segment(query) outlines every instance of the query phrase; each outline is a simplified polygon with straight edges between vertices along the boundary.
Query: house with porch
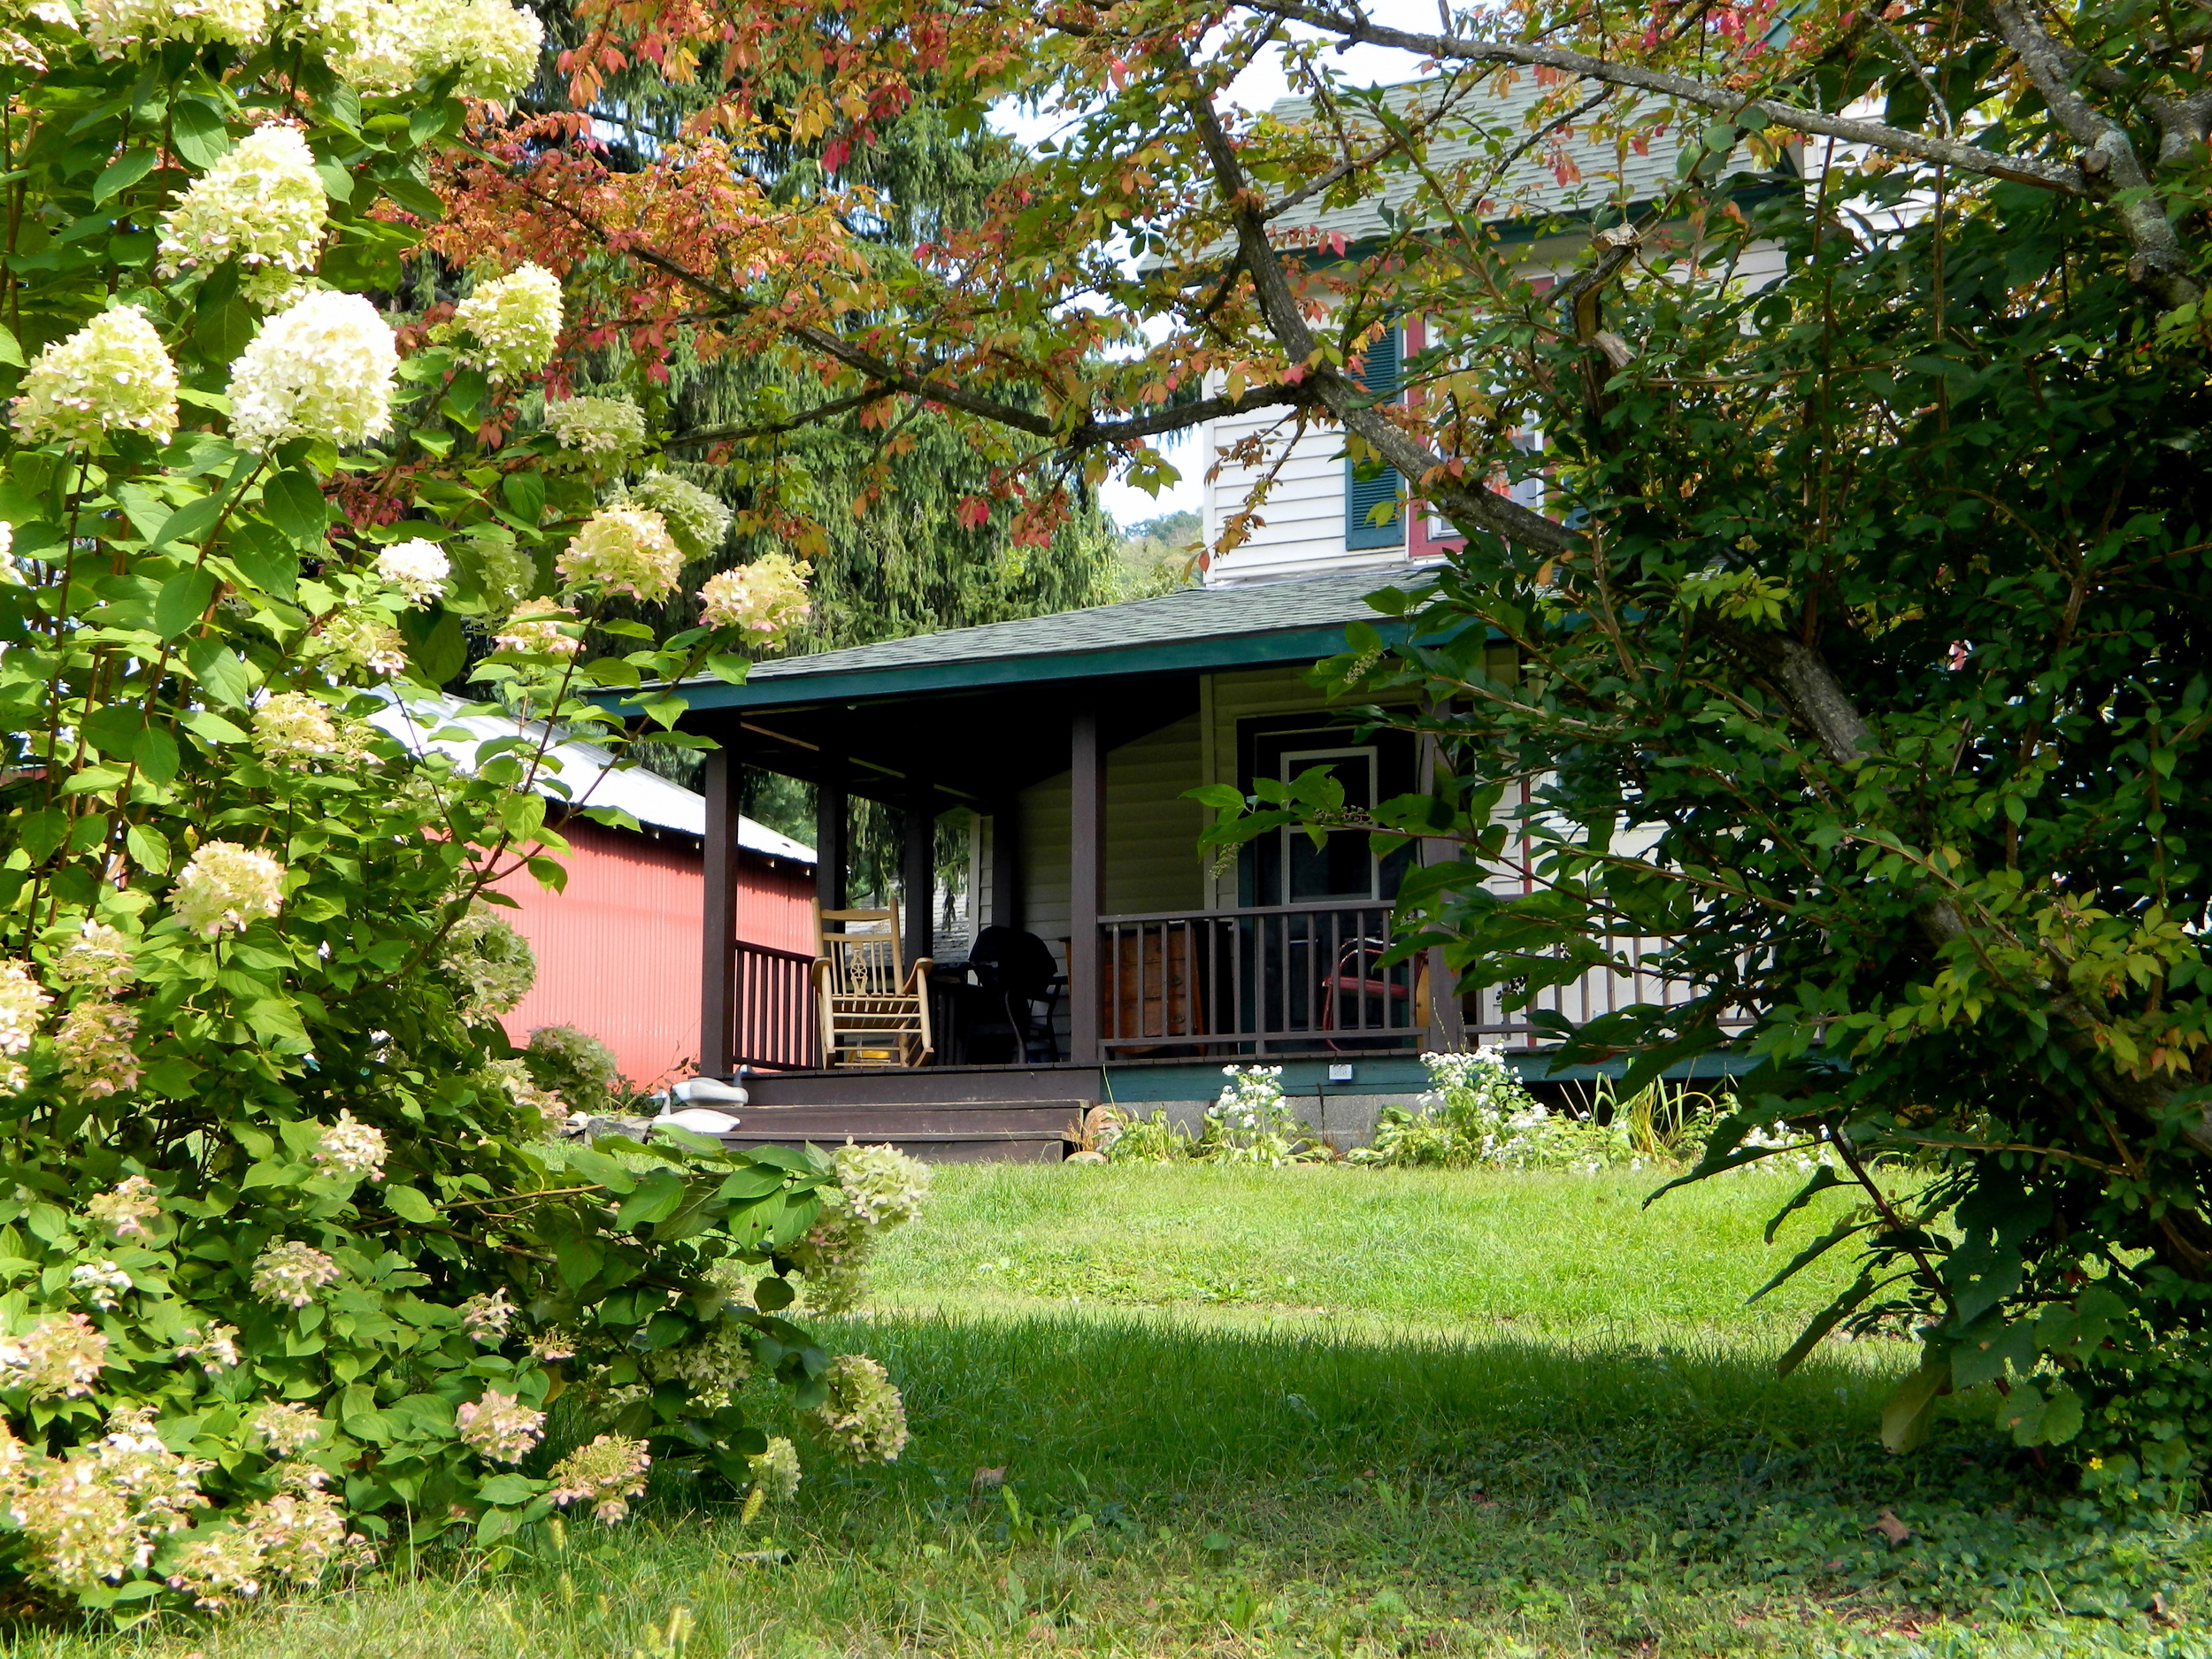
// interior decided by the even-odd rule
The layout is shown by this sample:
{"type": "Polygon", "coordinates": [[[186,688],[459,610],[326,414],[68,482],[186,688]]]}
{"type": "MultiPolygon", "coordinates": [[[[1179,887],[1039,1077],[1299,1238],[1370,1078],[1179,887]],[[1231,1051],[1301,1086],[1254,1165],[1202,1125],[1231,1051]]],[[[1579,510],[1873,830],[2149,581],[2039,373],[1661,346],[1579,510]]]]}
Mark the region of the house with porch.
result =
{"type": "MultiPolygon", "coordinates": [[[[1425,1087],[1422,1052],[1500,1043],[1546,1074],[1527,1014],[1452,992],[1438,962],[1382,964],[1391,902],[1410,857],[1454,856],[1448,843],[1376,858],[1363,834],[1280,835],[1210,864],[1196,846],[1206,818],[1191,789],[1333,766],[1355,803],[1417,787],[1432,759],[1403,732],[1356,736],[1307,677],[1316,660],[1341,651],[1348,622],[1393,626],[1363,601],[1378,580],[1356,572],[1261,585],[1216,588],[762,664],[743,684],[691,683],[682,726],[717,740],[706,765],[706,879],[699,1051],[703,1073],[743,1079],[751,1096],[736,1140],[887,1138],[941,1156],[1060,1156],[1069,1125],[1096,1103],[1192,1117],[1218,1094],[1225,1064],[1281,1064],[1286,1089],[1310,1123],[1348,1143],[1364,1138],[1378,1106],[1425,1087]],[[741,938],[734,903],[737,783],[744,765],[808,780],[817,791],[816,902],[823,913],[847,911],[849,802],[864,795],[904,815],[904,915],[887,919],[927,1008],[927,1043],[852,1054],[826,1049],[816,956],[741,938]],[[1050,986],[1012,1023],[966,954],[993,928],[1039,941],[1050,954],[1050,986]],[[935,826],[949,814],[969,829],[968,939],[936,937],[935,826]]],[[[1577,1021],[1630,1001],[1665,998],[1669,987],[1608,973],[1562,988],[1548,1003],[1577,1021]]],[[[1509,869],[1470,879],[1519,881],[1509,869]]]]}

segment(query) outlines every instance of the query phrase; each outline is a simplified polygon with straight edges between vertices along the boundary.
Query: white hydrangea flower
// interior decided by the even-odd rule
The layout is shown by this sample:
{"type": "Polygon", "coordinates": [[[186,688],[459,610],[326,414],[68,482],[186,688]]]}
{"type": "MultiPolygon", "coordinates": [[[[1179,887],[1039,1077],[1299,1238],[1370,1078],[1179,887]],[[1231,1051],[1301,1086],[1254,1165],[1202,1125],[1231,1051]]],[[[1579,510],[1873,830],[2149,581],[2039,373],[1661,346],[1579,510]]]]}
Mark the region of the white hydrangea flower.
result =
{"type": "Polygon", "coordinates": [[[442,597],[450,572],[450,562],[439,544],[419,537],[384,549],[376,558],[377,574],[400,590],[411,605],[424,605],[442,597]]]}
{"type": "Polygon", "coordinates": [[[411,88],[419,77],[434,27],[448,0],[305,0],[288,14],[288,33],[320,51],[336,76],[371,95],[387,96],[411,88]]]}
{"type": "Polygon", "coordinates": [[[214,841],[203,843],[187,864],[171,894],[172,908],[188,929],[211,940],[228,927],[242,931],[257,919],[277,915],[283,903],[285,866],[274,857],[234,842],[214,841]]]}
{"type": "Polygon", "coordinates": [[[0,1341],[0,1386],[26,1387],[33,1399],[81,1397],[90,1394],[99,1373],[107,1364],[108,1339],[81,1312],[45,1318],[21,1338],[0,1341]]]}
{"type": "Polygon", "coordinates": [[[832,1362],[825,1377],[830,1396],[813,1414],[834,1452],[854,1463],[895,1462],[905,1446],[909,1434],[902,1397],[881,1364],[861,1355],[844,1355],[832,1362]]]}
{"type": "Polygon", "coordinates": [[[320,1289],[342,1278],[341,1269],[329,1256],[297,1240],[278,1240],[268,1245],[255,1260],[250,1275],[251,1289],[261,1301],[302,1309],[315,1301],[320,1289]]]}
{"type": "Polygon", "coordinates": [[[365,734],[351,721],[342,722],[323,702],[306,693],[288,690],[270,695],[255,710],[252,719],[252,741],[255,752],[265,761],[280,766],[359,755],[365,734]]]}
{"type": "Polygon", "coordinates": [[[404,672],[408,662],[404,639],[383,612],[364,606],[349,606],[326,618],[302,648],[303,655],[321,658],[332,672],[342,679],[363,672],[385,680],[404,672]]]}
{"type": "Polygon", "coordinates": [[[503,1341],[512,1322],[519,1311],[508,1298],[503,1286],[489,1294],[472,1296],[463,1302],[459,1310],[464,1329],[473,1341],[481,1346],[496,1347],[503,1341]]]}
{"type": "Polygon", "coordinates": [[[112,431],[137,431],[165,443],[176,431],[178,381],[174,366],[155,327],[140,307],[125,304],[102,312],[68,339],[49,345],[27,368],[13,407],[12,422],[25,442],[35,443],[56,438],[71,442],[88,442],[112,431]]]}
{"type": "Polygon", "coordinates": [[[349,1110],[342,1110],[337,1122],[325,1127],[312,1160],[339,1173],[381,1182],[388,1146],[383,1132],[354,1119],[349,1110]]]}
{"type": "MultiPolygon", "coordinates": [[[[468,338],[458,356],[461,362],[484,370],[495,382],[518,380],[542,371],[553,353],[563,323],[562,294],[557,278],[541,266],[527,263],[512,273],[480,285],[457,306],[449,327],[468,338]]],[[[503,0],[488,0],[500,10],[511,10],[503,0]]]]}
{"type": "Polygon", "coordinates": [[[531,604],[508,619],[493,637],[495,650],[527,655],[574,656],[580,649],[582,641],[563,631],[563,625],[572,625],[580,620],[574,611],[566,608],[541,603],[531,604]]]}
{"type": "Polygon", "coordinates": [[[174,1352],[179,1359],[198,1358],[204,1372],[211,1377],[237,1367],[242,1361],[237,1344],[238,1330],[233,1325],[218,1322],[204,1333],[197,1327],[189,1327],[183,1333],[184,1340],[176,1345],[174,1352]]]}
{"type": "Polygon", "coordinates": [[[795,1447],[787,1437],[772,1436],[763,1453],[749,1455],[747,1462],[753,1488],[772,1502],[787,1502],[795,1495],[802,1479],[802,1468],[795,1447]]]}
{"type": "Polygon", "coordinates": [[[87,1215],[119,1239],[151,1236],[146,1222],[160,1213],[157,1191],[148,1177],[134,1174],[124,1179],[114,1189],[95,1195],[86,1205],[87,1215]]]}
{"type": "Polygon", "coordinates": [[[807,595],[808,565],[780,552],[771,552],[748,565],[720,572],[708,581],[699,594],[703,618],[710,627],[739,629],[754,643],[767,647],[780,643],[811,613],[807,595]]]}
{"type": "Polygon", "coordinates": [[[317,263],[328,219],[327,197],[305,138],[297,127],[274,124],[252,132],[199,178],[162,221],[160,274],[168,275],[236,258],[243,270],[242,292],[249,300],[268,308],[294,299],[317,263]]]}
{"type": "Polygon", "coordinates": [[[643,449],[646,440],[642,410],[628,396],[580,396],[547,403],[544,415],[545,426],[554,433],[562,448],[584,456],[619,458],[643,449]]]}
{"type": "Polygon", "coordinates": [[[488,1460],[510,1463],[518,1463],[541,1440],[546,1414],[522,1404],[518,1399],[488,1387],[480,1402],[463,1403],[455,1412],[461,1440],[488,1460]]]}
{"type": "Polygon", "coordinates": [[[70,1288],[86,1296],[95,1307],[104,1311],[111,1310],[117,1306],[120,1297],[134,1288],[130,1276],[114,1261],[104,1258],[94,1263],[81,1263],[72,1269],[69,1282],[70,1288]]]}
{"type": "Polygon", "coordinates": [[[16,1056],[28,1051],[46,1009],[54,1001],[39,984],[25,964],[16,961],[0,962],[0,1055],[16,1056]]]}
{"type": "Polygon", "coordinates": [[[643,1494],[651,1462],[645,1442],[624,1436],[603,1434],[565,1455],[549,1473],[550,1486],[546,1495],[561,1507],[578,1501],[590,1501],[595,1519],[611,1525],[628,1514],[628,1500],[643,1494]]]}
{"type": "Polygon", "coordinates": [[[273,1453],[280,1458],[291,1458],[315,1443],[321,1436],[326,1424],[313,1409],[302,1404],[270,1402],[263,1403],[248,1420],[249,1430],[273,1453]]]}
{"type": "Polygon", "coordinates": [[[312,293],[267,321],[231,369],[232,439],[248,450],[265,451],[291,438],[306,436],[348,447],[388,431],[398,358],[394,332],[369,301],[357,295],[326,291],[312,293]]]}
{"type": "Polygon", "coordinates": [[[55,1031],[55,1049],[65,1084],[85,1099],[100,1099],[134,1088],[141,1078],[141,1067],[134,1045],[138,1023],[134,1012],[104,996],[78,1001],[64,1017],[55,1031]]]}
{"type": "Polygon", "coordinates": [[[690,557],[701,557],[718,548],[733,519],[731,511],[720,498],[689,481],[657,469],[626,491],[626,503],[659,512],[670,533],[690,557]]]}
{"type": "Polygon", "coordinates": [[[135,979],[134,947],[130,936],[110,926],[88,918],[82,923],[79,935],[54,959],[53,978],[64,984],[113,989],[135,979]]]}
{"type": "Polygon", "coordinates": [[[543,24],[534,12],[503,0],[460,0],[441,6],[428,28],[421,68],[433,74],[457,65],[462,72],[455,90],[464,97],[504,102],[520,91],[535,77],[544,35],[543,24]]]}
{"type": "Polygon", "coordinates": [[[267,0],[83,0],[83,25],[87,36],[102,58],[113,58],[133,43],[153,44],[173,40],[216,42],[250,50],[267,38],[269,22],[267,0]]]}
{"type": "Polygon", "coordinates": [[[673,589],[680,575],[685,556],[657,512],[633,508],[610,508],[595,512],[557,559],[557,571],[572,585],[591,584],[609,594],[628,594],[648,602],[662,598],[673,589]]]}

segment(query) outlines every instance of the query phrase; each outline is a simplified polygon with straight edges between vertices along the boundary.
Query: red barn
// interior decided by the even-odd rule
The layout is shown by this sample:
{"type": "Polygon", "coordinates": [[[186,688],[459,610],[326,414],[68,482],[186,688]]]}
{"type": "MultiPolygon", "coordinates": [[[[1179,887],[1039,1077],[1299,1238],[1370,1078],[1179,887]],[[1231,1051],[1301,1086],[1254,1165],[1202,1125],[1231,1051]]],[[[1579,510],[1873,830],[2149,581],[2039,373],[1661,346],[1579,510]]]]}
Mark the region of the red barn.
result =
{"type": "MultiPolygon", "coordinates": [[[[544,771],[570,794],[547,789],[571,848],[565,890],[552,893],[519,869],[495,884],[520,907],[503,914],[531,944],[539,962],[536,986],[503,1023],[518,1045],[541,1025],[573,1025],[611,1048],[625,1076],[644,1086],[693,1073],[697,1057],[704,902],[705,801],[699,794],[641,768],[615,770],[606,749],[571,741],[549,750],[544,771]],[[587,806],[618,809],[637,821],[638,829],[611,827],[572,814],[587,806]]],[[[734,909],[737,938],[757,950],[811,957],[815,949],[813,849],[747,818],[740,820],[734,909]]],[[[411,698],[376,718],[376,724],[419,751],[435,749],[468,765],[477,743],[517,733],[516,723],[494,717],[457,715],[450,699],[411,698]]]]}

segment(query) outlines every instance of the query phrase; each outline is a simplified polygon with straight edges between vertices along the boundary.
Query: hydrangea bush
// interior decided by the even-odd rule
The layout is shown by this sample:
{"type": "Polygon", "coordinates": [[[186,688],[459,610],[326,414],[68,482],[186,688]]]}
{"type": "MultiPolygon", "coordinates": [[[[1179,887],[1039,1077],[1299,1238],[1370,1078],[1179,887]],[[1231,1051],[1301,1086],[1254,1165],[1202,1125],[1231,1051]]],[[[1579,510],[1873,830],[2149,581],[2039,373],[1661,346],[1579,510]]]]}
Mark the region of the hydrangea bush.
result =
{"type": "Polygon", "coordinates": [[[93,0],[27,12],[0,65],[14,286],[0,342],[0,1589],[119,1611],[237,1606],[447,1535],[491,1542],[559,1510],[619,1521],[660,1466],[718,1475],[756,1503],[796,1486],[796,1451],[761,1432],[745,1391],[787,1387],[841,1455],[890,1458],[904,1441],[903,1409],[880,1367],[829,1356],[786,1317],[812,1272],[819,1305],[849,1294],[872,1239],[918,1202],[919,1175],[894,1152],[739,1153],[678,1132],[588,1145],[548,1135],[563,1111],[497,1025],[529,985],[530,953],[495,916],[493,881],[524,867],[557,885],[564,842],[546,821],[543,720],[621,743],[584,692],[744,671],[737,648],[775,643],[754,621],[710,625],[654,648],[601,603],[678,579],[682,545],[719,536],[718,522],[680,491],[600,500],[611,454],[643,457],[651,441],[638,411],[567,405],[531,430],[562,327],[559,288],[544,271],[473,271],[450,319],[387,312],[439,200],[422,185],[423,151],[464,129],[467,98],[511,98],[535,71],[541,26],[509,0],[93,0]],[[475,748],[472,771],[396,742],[370,721],[404,686],[442,687],[468,670],[470,632],[490,641],[474,711],[511,714],[514,735],[475,748]],[[584,1436],[557,1461],[544,1442],[549,1410],[571,1397],[584,1436]]]}

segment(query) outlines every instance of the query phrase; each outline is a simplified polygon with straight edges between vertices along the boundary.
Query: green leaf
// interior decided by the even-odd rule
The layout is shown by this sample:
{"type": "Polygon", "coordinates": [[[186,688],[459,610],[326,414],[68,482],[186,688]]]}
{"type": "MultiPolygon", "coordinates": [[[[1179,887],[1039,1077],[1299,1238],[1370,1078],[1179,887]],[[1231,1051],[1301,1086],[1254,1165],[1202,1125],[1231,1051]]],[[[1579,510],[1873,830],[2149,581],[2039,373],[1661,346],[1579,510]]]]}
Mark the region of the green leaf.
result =
{"type": "Polygon", "coordinates": [[[1832,1164],[1822,1164],[1804,1187],[1770,1219],[1764,1232],[1764,1242],[1771,1245],[1783,1221],[1807,1204],[1821,1192],[1847,1184],[1832,1164]]]}
{"type": "Polygon", "coordinates": [[[1838,1244],[1878,1224],[1875,1218],[1853,1219],[1847,1217],[1796,1254],[1790,1262],[1748,1298],[1747,1305],[1756,1302],[1838,1244]]]}
{"type": "Polygon", "coordinates": [[[202,688],[217,700],[236,708],[246,708],[251,696],[252,680],[242,660],[217,639],[210,637],[192,641],[185,652],[186,664],[202,688]]]}
{"type": "Polygon", "coordinates": [[[140,181],[154,170],[158,159],[157,153],[150,149],[129,151],[104,168],[98,176],[94,189],[95,206],[104,204],[118,194],[140,181]]]}
{"type": "Polygon", "coordinates": [[[234,146],[221,113],[206,101],[192,96],[175,99],[170,106],[171,144],[176,154],[190,166],[204,171],[223,157],[234,146]]]}
{"type": "Polygon", "coordinates": [[[403,1219],[420,1225],[433,1224],[438,1220],[438,1211],[420,1191],[410,1186],[390,1182],[383,1187],[383,1196],[388,1209],[403,1219]]]}
{"type": "MultiPolygon", "coordinates": [[[[157,831],[145,825],[131,825],[126,833],[126,846],[130,857],[140,867],[154,874],[166,874],[172,861],[172,851],[165,839],[157,831]]],[[[173,740],[170,740],[172,755],[174,751],[173,740]]],[[[145,770],[142,759],[141,770],[145,770]]]]}
{"type": "Polygon", "coordinates": [[[254,337],[257,322],[256,311],[242,300],[233,298],[221,304],[204,306],[196,315],[192,333],[194,342],[210,358],[228,363],[241,354],[254,337]]]}
{"type": "Polygon", "coordinates": [[[47,807],[26,813],[18,822],[16,828],[17,838],[34,863],[42,863],[61,845],[68,832],[69,818],[60,809],[47,807]]]}
{"type": "Polygon", "coordinates": [[[296,545],[312,549],[322,544],[329,520],[329,506],[319,483],[310,472],[288,469],[273,475],[263,485],[262,511],[265,517],[296,545]]]}
{"type": "Polygon", "coordinates": [[[165,640],[174,639],[199,622],[213,597],[218,584],[214,575],[203,568],[186,570],[169,579],[163,586],[154,609],[155,632],[165,640]]]}
{"type": "Polygon", "coordinates": [[[524,1504],[545,1488],[546,1483],[518,1473],[507,1473],[492,1477],[478,1486],[477,1496],[486,1503],[511,1506],[524,1504]]]}
{"type": "Polygon", "coordinates": [[[775,1312],[789,1307],[795,1300],[795,1291],[788,1281],[780,1277],[763,1278],[755,1286],[755,1305],[764,1312],[775,1312]]]}
{"type": "Polygon", "coordinates": [[[1868,1299],[1879,1287],[1872,1274],[1868,1271],[1813,1318],[1777,1362],[1778,1375],[1786,1376],[1795,1370],[1824,1337],[1868,1299]]]}
{"type": "Polygon", "coordinates": [[[0,365],[19,367],[27,366],[16,335],[4,326],[0,326],[0,365]]]}
{"type": "Polygon", "coordinates": [[[466,643],[459,617],[434,604],[424,610],[410,610],[400,618],[399,628],[408,645],[408,654],[419,675],[427,685],[442,685],[461,672],[466,663],[466,643]]]}
{"type": "Polygon", "coordinates": [[[617,1214],[617,1226],[626,1231],[661,1221],[675,1212],[687,1190],[687,1181],[675,1171],[662,1170],[650,1172],[622,1205],[617,1214]]]}
{"type": "Polygon", "coordinates": [[[411,178],[378,180],[379,187],[386,196],[404,211],[425,222],[434,222],[443,219],[445,211],[442,199],[428,187],[411,178]]]}
{"type": "Polygon", "coordinates": [[[211,743],[221,745],[249,741],[250,734],[235,724],[206,710],[188,710],[179,714],[177,718],[180,725],[211,743]]]}
{"type": "Polygon", "coordinates": [[[228,549],[230,558],[248,581],[265,592],[280,598],[290,599],[296,592],[300,559],[291,542],[264,524],[250,521],[238,526],[231,538],[228,549]]]}
{"type": "Polygon", "coordinates": [[[741,685],[746,681],[751,664],[748,659],[730,654],[716,654],[709,657],[705,664],[708,672],[729,684],[741,685]]]}
{"type": "Polygon", "coordinates": [[[546,489],[543,476],[534,472],[511,472],[503,479],[501,488],[503,495],[516,516],[534,527],[541,519],[545,507],[546,489]]]}
{"type": "Polygon", "coordinates": [[[163,520],[150,541],[147,550],[150,555],[173,542],[196,543],[220,518],[224,502],[219,495],[211,495],[189,502],[170,512],[163,520]]]}
{"type": "Polygon", "coordinates": [[[1880,1436],[1884,1448],[1893,1454],[1903,1455],[1915,1449],[1925,1440],[1938,1397],[1950,1388],[1950,1363],[1947,1356],[1924,1358],[1920,1367],[1903,1379],[1882,1408],[1880,1436]]]}
{"type": "Polygon", "coordinates": [[[175,779],[180,764],[180,749],[174,737],[166,728],[150,726],[142,733],[138,741],[135,757],[141,775],[156,786],[166,786],[175,779]]]}

